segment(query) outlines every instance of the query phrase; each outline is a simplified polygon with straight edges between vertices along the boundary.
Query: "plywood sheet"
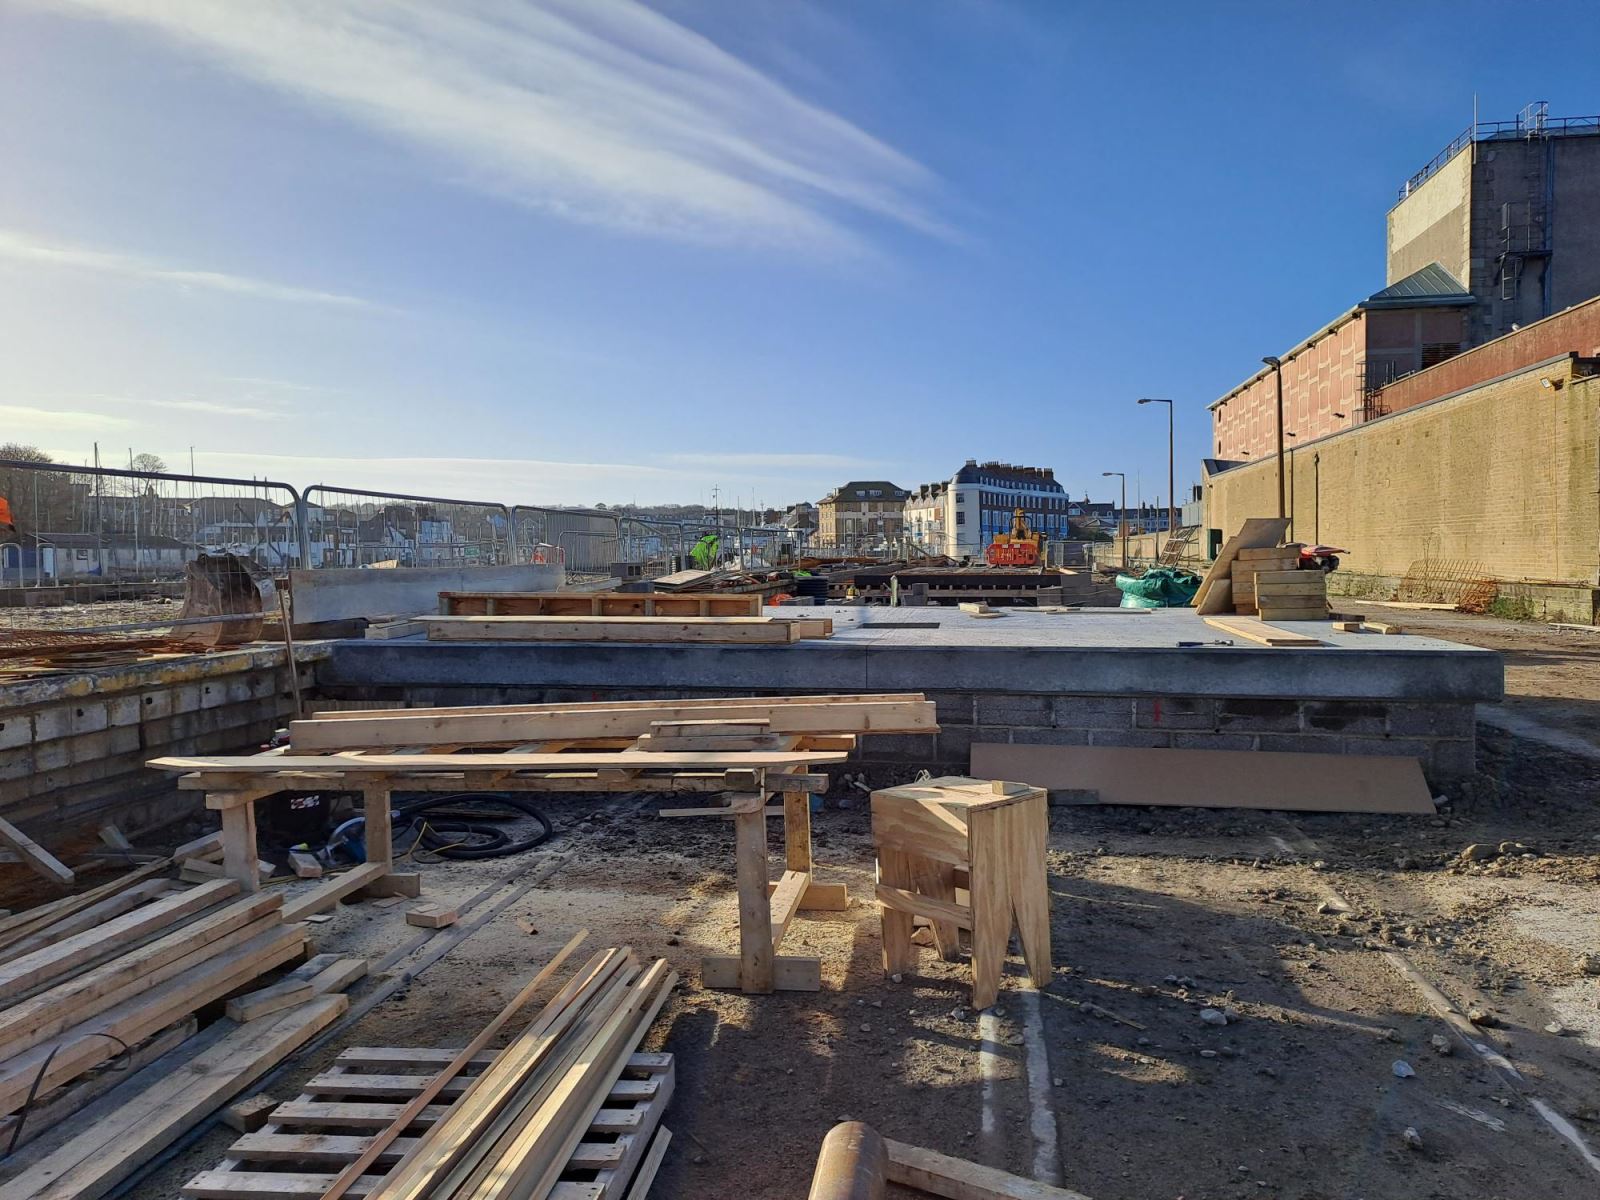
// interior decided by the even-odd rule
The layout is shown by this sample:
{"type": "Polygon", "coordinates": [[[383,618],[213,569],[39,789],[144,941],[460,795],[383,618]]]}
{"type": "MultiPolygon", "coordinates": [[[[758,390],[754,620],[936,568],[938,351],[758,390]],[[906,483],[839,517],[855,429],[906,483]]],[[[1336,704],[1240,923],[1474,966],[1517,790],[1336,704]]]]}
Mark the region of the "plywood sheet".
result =
{"type": "Polygon", "coordinates": [[[1416,758],[1279,752],[993,744],[977,743],[970,748],[972,776],[1020,781],[1056,791],[1090,791],[1098,794],[1100,803],[1116,804],[1433,815],[1436,809],[1416,758]]]}

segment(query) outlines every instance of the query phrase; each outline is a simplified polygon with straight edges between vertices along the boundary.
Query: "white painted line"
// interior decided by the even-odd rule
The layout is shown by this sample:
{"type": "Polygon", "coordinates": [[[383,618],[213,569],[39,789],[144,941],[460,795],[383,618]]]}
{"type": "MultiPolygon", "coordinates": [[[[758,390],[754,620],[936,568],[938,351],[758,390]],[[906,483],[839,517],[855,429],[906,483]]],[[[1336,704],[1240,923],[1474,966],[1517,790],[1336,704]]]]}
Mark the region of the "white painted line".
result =
{"type": "MultiPolygon", "coordinates": [[[[1386,963],[1417,990],[1434,1010],[1481,1059],[1502,1072],[1557,1135],[1571,1144],[1593,1170],[1600,1174],[1600,1158],[1593,1153],[1578,1130],[1543,1099],[1528,1092],[1526,1079],[1511,1062],[1491,1046],[1476,1039],[1477,1030],[1451,1001],[1400,951],[1390,950],[1380,954],[1386,963]]],[[[1349,907],[1347,900],[1328,885],[1328,898],[1349,907]]],[[[1307,844],[1316,846],[1307,836],[1307,844]]]]}
{"type": "Polygon", "coordinates": [[[996,1107],[1000,1062],[1000,1036],[998,1019],[991,1008],[981,1012],[978,1019],[979,1047],[978,1063],[982,1086],[981,1092],[982,1106],[980,1131],[988,1153],[998,1148],[995,1144],[998,1130],[996,1107]]]}
{"type": "Polygon", "coordinates": [[[1038,1182],[1059,1184],[1061,1167],[1048,1055],[1045,1042],[1039,993],[1029,988],[1017,993],[1022,1010],[1027,1086],[1030,1109],[1030,1130],[1035,1142],[1032,1176],[1038,1182]]]}

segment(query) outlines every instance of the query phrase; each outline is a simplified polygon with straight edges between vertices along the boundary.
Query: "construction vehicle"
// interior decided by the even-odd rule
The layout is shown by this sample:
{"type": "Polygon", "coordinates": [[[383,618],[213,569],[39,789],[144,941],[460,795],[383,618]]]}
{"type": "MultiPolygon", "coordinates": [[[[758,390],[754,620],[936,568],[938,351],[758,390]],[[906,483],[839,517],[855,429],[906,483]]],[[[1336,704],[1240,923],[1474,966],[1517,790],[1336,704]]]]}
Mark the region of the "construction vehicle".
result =
{"type": "Polygon", "coordinates": [[[1045,539],[1044,533],[1030,529],[1023,508],[1018,507],[1014,510],[1011,531],[996,534],[992,543],[986,550],[985,557],[988,565],[998,567],[1035,567],[1042,561],[1045,539]]]}

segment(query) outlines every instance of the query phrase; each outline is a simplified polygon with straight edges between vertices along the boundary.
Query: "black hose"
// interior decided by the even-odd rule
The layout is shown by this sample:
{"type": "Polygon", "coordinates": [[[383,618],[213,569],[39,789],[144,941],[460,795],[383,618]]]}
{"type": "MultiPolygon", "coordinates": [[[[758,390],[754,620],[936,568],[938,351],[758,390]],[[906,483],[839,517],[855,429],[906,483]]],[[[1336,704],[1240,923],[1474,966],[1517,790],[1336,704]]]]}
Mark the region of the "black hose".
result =
{"type": "MultiPolygon", "coordinates": [[[[413,850],[420,848],[450,859],[486,859],[513,855],[537,847],[552,838],[554,831],[551,821],[529,801],[518,796],[493,793],[456,793],[427,796],[394,806],[398,816],[418,830],[413,850]],[[529,818],[538,826],[530,836],[514,838],[494,822],[519,818],[529,818]]],[[[402,830],[396,829],[397,841],[402,830]]]]}

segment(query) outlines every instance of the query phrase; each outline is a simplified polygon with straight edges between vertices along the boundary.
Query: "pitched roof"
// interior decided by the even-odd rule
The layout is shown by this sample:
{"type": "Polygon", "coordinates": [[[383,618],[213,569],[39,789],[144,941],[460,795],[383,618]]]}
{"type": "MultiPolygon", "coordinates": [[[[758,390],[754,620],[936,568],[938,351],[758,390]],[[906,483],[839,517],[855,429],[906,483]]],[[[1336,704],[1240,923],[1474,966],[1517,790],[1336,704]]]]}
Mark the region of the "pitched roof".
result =
{"type": "Polygon", "coordinates": [[[909,491],[886,481],[852,481],[841,486],[825,497],[825,501],[863,501],[871,499],[905,499],[910,495],[909,491]]]}
{"type": "Polygon", "coordinates": [[[1370,296],[1358,306],[1362,309],[1468,305],[1475,303],[1476,299],[1463,284],[1439,263],[1435,261],[1370,296]]]}

